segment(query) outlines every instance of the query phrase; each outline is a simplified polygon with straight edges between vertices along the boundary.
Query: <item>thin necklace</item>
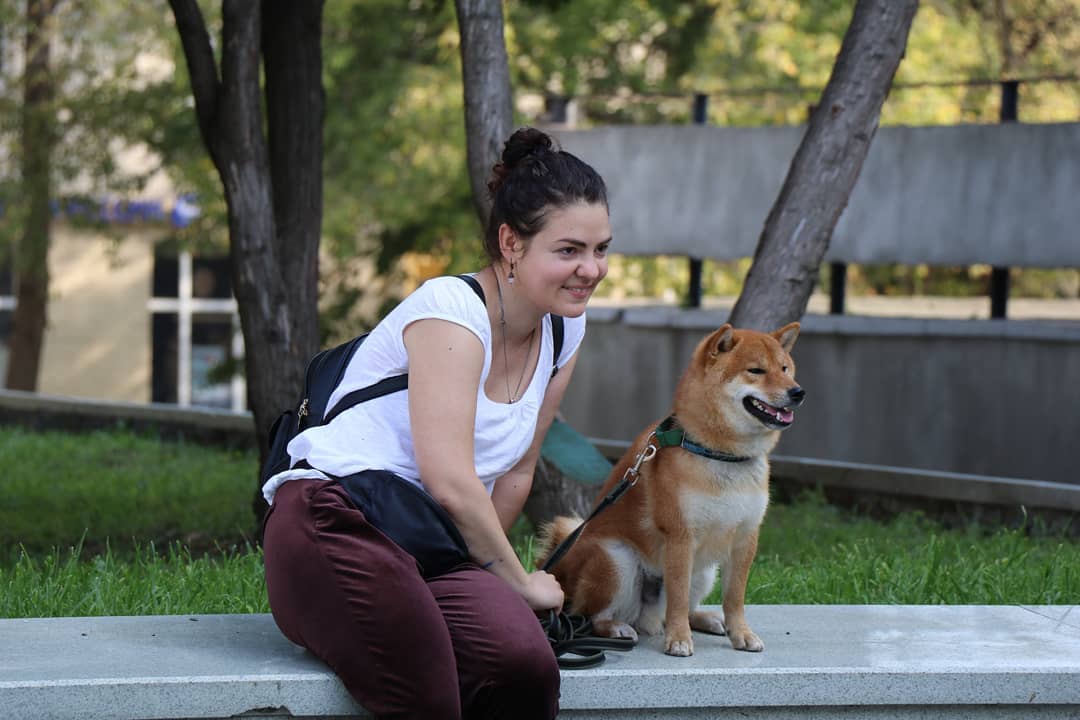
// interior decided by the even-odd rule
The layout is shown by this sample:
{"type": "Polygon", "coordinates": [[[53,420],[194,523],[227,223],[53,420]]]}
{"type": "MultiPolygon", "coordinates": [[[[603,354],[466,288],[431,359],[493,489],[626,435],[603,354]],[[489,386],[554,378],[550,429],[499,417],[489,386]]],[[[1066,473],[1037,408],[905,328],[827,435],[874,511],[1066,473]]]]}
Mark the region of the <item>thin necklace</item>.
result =
{"type": "Polygon", "coordinates": [[[530,331],[528,343],[528,347],[520,376],[515,389],[511,394],[509,379],[510,373],[508,359],[506,336],[506,323],[503,296],[497,272],[493,272],[496,281],[500,318],[500,327],[502,351],[504,362],[504,379],[506,383],[508,402],[512,404],[517,401],[527,367],[532,344],[536,331],[535,327],[530,331]]]}

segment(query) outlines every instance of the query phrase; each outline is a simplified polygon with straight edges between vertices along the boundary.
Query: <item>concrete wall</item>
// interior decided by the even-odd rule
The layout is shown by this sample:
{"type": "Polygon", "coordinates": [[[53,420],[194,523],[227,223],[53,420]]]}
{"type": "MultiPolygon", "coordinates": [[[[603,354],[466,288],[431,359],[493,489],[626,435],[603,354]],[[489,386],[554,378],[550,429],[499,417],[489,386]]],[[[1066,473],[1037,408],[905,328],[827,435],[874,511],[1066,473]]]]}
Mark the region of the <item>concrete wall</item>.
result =
{"type": "MultiPolygon", "coordinates": [[[[849,203],[836,228],[827,259],[848,262],[954,265],[980,263],[1029,267],[1080,267],[1080,162],[1080,124],[1013,124],[1000,125],[880,128],[876,135],[849,203]]],[[[735,128],[700,126],[616,127],[555,133],[565,148],[594,164],[609,184],[616,252],[643,255],[672,254],[719,260],[752,256],[769,210],[777,197],[805,127],[735,128]]]]}
{"type": "Polygon", "coordinates": [[[152,292],[153,242],[163,234],[160,230],[131,229],[116,239],[62,225],[55,231],[48,256],[51,280],[47,327],[38,387],[42,393],[138,402],[150,402],[151,350],[149,300],[152,292]]]}
{"type": "MultiPolygon", "coordinates": [[[[797,411],[795,425],[786,431],[776,452],[793,456],[1080,484],[1080,470],[1075,458],[1080,441],[1080,324],[1075,322],[920,320],[808,315],[794,352],[798,378],[809,394],[805,406],[797,411]]],[[[627,440],[668,412],[674,386],[698,341],[726,320],[726,313],[659,308],[623,309],[598,308],[589,312],[589,332],[563,406],[563,414],[579,431],[596,438],[627,440]]]]}

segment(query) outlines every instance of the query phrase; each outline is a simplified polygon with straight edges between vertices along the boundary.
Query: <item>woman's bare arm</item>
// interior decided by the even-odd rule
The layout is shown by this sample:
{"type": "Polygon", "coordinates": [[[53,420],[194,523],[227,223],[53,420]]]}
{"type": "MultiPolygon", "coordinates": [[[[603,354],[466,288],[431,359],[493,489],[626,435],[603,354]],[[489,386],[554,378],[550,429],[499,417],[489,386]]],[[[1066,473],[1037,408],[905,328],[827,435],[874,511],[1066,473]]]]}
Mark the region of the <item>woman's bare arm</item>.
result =
{"type": "Polygon", "coordinates": [[[422,481],[435,500],[445,508],[459,529],[474,560],[508,582],[536,611],[561,606],[563,599],[562,592],[553,576],[542,573],[528,573],[520,563],[503,530],[494,505],[476,472],[474,457],[474,433],[477,395],[483,363],[483,347],[474,334],[459,325],[444,320],[428,319],[411,323],[403,334],[409,358],[409,412],[415,453],[422,481]]]}
{"type": "Polygon", "coordinates": [[[543,441],[557,413],[573,372],[577,357],[576,354],[562,367],[549,384],[539,412],[535,437],[529,449],[519,462],[496,482],[492,496],[492,501],[504,531],[507,532],[521,513],[531,488],[543,441]]]}

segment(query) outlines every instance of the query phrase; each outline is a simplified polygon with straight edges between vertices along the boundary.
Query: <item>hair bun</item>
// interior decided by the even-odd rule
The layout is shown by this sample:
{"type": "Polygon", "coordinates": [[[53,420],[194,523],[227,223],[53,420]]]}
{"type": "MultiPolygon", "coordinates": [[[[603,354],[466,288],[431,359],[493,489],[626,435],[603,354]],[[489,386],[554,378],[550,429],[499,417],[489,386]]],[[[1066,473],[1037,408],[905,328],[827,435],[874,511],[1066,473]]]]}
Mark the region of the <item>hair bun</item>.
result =
{"type": "Polygon", "coordinates": [[[535,128],[526,127],[518,130],[507,140],[502,155],[502,163],[510,169],[529,157],[551,151],[553,146],[552,138],[542,131],[535,128]]]}
{"type": "Polygon", "coordinates": [[[493,167],[492,178],[487,185],[492,197],[509,174],[517,167],[535,157],[552,152],[554,143],[551,137],[542,131],[532,127],[524,127],[514,132],[506,142],[499,162],[493,167]]]}

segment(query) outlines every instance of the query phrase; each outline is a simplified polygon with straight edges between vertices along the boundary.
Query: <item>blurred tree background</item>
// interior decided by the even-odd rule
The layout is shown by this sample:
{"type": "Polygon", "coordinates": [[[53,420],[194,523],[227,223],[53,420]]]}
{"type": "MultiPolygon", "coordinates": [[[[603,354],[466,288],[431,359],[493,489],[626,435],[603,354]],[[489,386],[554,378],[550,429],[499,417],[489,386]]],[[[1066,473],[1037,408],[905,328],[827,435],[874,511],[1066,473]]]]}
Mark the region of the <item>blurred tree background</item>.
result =
{"type": "MultiPolygon", "coordinates": [[[[356,333],[427,276],[476,268],[482,258],[467,178],[458,32],[450,0],[328,0],[324,11],[325,170],[321,304],[324,343],[356,333]]],[[[690,123],[694,93],[707,94],[709,124],[747,126],[803,123],[829,75],[854,3],[840,0],[506,0],[506,33],[518,124],[546,121],[550,105],[570,98],[576,126],[629,123],[690,123]]],[[[212,165],[199,141],[183,54],[165,3],[127,5],[122,13],[101,0],[57,0],[64,44],[99,56],[73,62],[58,101],[62,136],[79,151],[57,151],[65,173],[87,175],[89,184],[120,183],[102,150],[107,136],[157,157],[181,193],[194,192],[204,212],[197,223],[179,232],[179,242],[225,246],[224,200],[212,165]]],[[[1080,0],[924,0],[916,17],[895,84],[882,112],[883,126],[998,122],[1001,80],[1020,80],[1020,122],[1072,122],[1080,120],[1080,0]]],[[[849,294],[984,295],[989,268],[863,267],[849,269],[849,294]]],[[[676,302],[686,294],[685,258],[616,258],[600,296],[676,302]]],[[[1014,273],[1013,296],[1080,297],[1080,272],[1025,270],[1014,273]]],[[[706,262],[705,295],[736,295],[749,264],[749,259],[733,263],[706,262]]],[[[17,155],[7,112],[0,127],[8,153],[0,175],[0,192],[11,194],[10,160],[17,155]]],[[[8,1],[0,14],[6,47],[17,39],[19,10],[8,1]]],[[[212,37],[219,37],[219,7],[200,1],[212,37]]],[[[10,90],[20,69],[4,61],[1,82],[10,90]]]]}

